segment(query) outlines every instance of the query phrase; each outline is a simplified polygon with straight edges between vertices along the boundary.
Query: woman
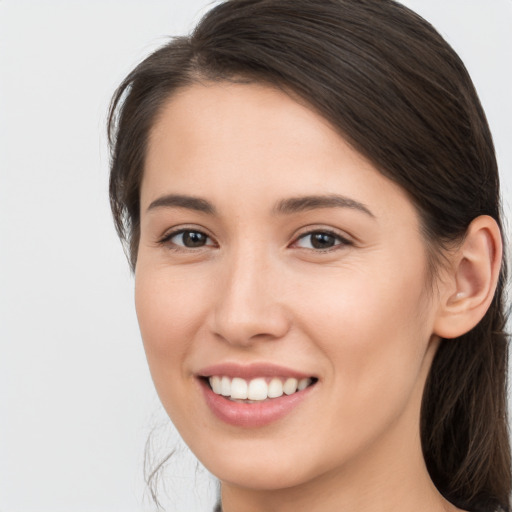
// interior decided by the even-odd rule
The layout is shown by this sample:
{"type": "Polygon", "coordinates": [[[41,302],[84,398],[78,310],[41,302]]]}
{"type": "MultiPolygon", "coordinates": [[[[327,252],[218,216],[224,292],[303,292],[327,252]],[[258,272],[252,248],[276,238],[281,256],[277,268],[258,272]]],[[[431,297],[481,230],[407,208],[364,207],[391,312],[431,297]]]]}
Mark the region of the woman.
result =
{"type": "Polygon", "coordinates": [[[190,37],[176,39],[143,61],[122,83],[113,101],[110,122],[112,157],[110,193],[115,222],[135,273],[137,314],[151,373],[163,405],[189,447],[220,482],[223,511],[482,511],[510,510],[510,455],[506,418],[507,343],[504,328],[503,295],[506,277],[503,261],[498,174],[489,127],[470,79],[457,55],[427,22],[392,0],[229,0],[209,11],[190,37]]]}

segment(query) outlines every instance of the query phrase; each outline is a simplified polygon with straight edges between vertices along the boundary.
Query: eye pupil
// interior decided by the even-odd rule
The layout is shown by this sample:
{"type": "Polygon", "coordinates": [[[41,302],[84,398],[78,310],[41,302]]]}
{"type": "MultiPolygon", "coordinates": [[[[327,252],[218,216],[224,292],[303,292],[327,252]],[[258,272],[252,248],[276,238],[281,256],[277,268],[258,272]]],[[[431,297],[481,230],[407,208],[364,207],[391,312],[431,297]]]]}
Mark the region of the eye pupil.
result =
{"type": "Polygon", "coordinates": [[[311,246],[317,249],[322,249],[329,248],[335,246],[336,240],[334,236],[327,233],[313,233],[311,236],[311,246]]]}
{"type": "Polygon", "coordinates": [[[184,246],[191,248],[197,247],[201,247],[205,245],[207,240],[207,236],[203,233],[192,231],[187,231],[182,233],[182,239],[184,246]]]}

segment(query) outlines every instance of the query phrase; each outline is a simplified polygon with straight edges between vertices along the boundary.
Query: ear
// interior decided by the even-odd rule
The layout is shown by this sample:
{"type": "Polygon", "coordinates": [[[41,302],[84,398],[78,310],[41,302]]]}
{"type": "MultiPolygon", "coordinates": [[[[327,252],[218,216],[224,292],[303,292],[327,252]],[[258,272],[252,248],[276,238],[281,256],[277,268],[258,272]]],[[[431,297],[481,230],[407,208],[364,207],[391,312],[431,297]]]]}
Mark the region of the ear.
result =
{"type": "Polygon", "coordinates": [[[449,269],[444,275],[439,287],[440,293],[440,300],[434,327],[434,333],[443,338],[455,338],[464,334],[477,325],[486,313],[492,301],[498,281],[501,266],[503,246],[500,230],[495,220],[488,216],[480,216],[473,220],[468,229],[461,245],[448,256],[451,262],[449,269]]]}

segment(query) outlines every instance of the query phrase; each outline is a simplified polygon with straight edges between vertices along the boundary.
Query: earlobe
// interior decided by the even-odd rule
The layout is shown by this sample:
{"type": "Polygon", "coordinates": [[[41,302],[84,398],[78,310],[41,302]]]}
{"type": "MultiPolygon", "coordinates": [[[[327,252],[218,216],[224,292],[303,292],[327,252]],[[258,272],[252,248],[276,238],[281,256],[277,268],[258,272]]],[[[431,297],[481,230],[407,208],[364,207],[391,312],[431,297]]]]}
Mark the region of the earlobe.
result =
{"type": "Polygon", "coordinates": [[[500,272],[502,257],[502,240],[500,230],[495,220],[488,216],[480,216],[473,220],[468,229],[465,238],[460,246],[449,255],[451,262],[450,269],[441,286],[439,308],[434,327],[434,333],[443,338],[455,338],[468,332],[480,322],[489,307],[494,295],[500,272]]]}

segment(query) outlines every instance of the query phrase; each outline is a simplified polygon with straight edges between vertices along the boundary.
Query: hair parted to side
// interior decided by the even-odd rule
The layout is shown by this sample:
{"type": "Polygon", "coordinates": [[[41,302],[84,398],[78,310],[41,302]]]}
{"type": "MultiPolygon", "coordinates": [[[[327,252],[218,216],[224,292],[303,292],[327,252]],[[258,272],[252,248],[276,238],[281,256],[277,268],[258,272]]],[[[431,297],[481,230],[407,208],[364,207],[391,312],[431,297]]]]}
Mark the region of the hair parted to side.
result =
{"type": "MultiPolygon", "coordinates": [[[[380,172],[406,190],[420,214],[425,240],[435,265],[446,244],[462,239],[471,220],[482,214],[491,216],[502,226],[497,165],[490,131],[471,79],[459,57],[429,23],[394,0],[228,0],[210,10],[189,37],[177,37],[147,58],[128,75],[113,97],[109,121],[109,137],[112,151],[110,185],[110,201],[118,233],[125,246],[133,270],[136,264],[139,235],[139,197],[148,137],[163,104],[179,89],[197,82],[220,81],[242,81],[268,83],[304,100],[332,124],[353,147],[370,160],[380,172]]],[[[507,422],[506,389],[508,342],[505,332],[504,296],[507,271],[503,265],[497,290],[488,313],[474,329],[455,340],[443,340],[432,365],[423,398],[421,428],[424,455],[431,477],[441,493],[459,508],[479,512],[501,509],[511,512],[511,462],[507,422]]]]}

